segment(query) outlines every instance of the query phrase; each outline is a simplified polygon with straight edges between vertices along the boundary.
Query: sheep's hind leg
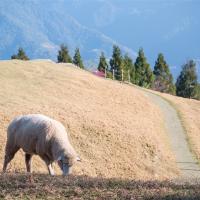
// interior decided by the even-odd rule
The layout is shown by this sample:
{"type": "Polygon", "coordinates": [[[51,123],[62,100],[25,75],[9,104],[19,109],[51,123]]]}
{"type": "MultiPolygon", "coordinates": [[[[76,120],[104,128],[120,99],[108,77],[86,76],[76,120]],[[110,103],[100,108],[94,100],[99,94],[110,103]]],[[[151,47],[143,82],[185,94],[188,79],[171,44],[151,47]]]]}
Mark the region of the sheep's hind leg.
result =
{"type": "Polygon", "coordinates": [[[19,149],[20,148],[15,148],[15,150],[14,148],[12,152],[6,151],[5,155],[3,168],[3,172],[5,172],[9,163],[13,158],[15,154],[19,149]]]}
{"type": "Polygon", "coordinates": [[[27,172],[31,173],[32,172],[31,165],[31,161],[32,155],[31,154],[27,154],[26,152],[25,156],[25,160],[27,172]]]}
{"type": "Polygon", "coordinates": [[[12,159],[13,159],[14,155],[12,156],[5,155],[3,168],[3,172],[6,172],[7,166],[12,159]]]}

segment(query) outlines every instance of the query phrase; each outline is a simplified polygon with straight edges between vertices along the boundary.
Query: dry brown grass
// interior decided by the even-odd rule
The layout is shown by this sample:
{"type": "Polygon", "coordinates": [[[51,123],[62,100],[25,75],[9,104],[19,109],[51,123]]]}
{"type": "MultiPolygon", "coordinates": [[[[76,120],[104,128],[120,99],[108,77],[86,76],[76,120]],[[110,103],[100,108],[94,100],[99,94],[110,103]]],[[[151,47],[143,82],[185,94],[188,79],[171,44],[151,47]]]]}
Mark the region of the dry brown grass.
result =
{"type": "MultiPolygon", "coordinates": [[[[175,160],[170,150],[168,140],[163,127],[163,120],[161,111],[145,97],[141,91],[133,87],[116,82],[99,78],[85,71],[62,64],[56,64],[52,62],[42,61],[30,61],[26,62],[13,60],[15,61],[4,61],[0,62],[0,151],[0,167],[2,167],[3,158],[6,139],[6,128],[11,119],[18,115],[30,113],[41,113],[54,118],[62,122],[68,130],[72,143],[77,151],[80,155],[82,162],[76,165],[74,170],[74,174],[79,175],[86,175],[92,177],[98,176],[108,178],[117,177],[131,179],[156,179],[171,178],[176,176],[178,171],[176,167],[175,160]]],[[[11,163],[10,171],[23,171],[25,167],[23,159],[23,152],[19,152],[11,163]]],[[[40,159],[35,158],[33,162],[34,171],[46,173],[46,167],[40,159]]]]}
{"type": "Polygon", "coordinates": [[[186,131],[188,140],[190,145],[191,150],[195,153],[198,159],[200,160],[200,101],[192,99],[188,99],[184,98],[161,93],[158,94],[165,98],[169,101],[175,106],[178,111],[184,127],[186,131]]]}
{"type": "Polygon", "coordinates": [[[0,199],[66,199],[83,200],[81,199],[94,200],[92,199],[99,200],[113,200],[111,199],[120,200],[124,199],[129,200],[142,200],[146,199],[151,200],[159,199],[166,200],[189,200],[200,199],[200,184],[198,183],[195,184],[165,181],[142,181],[115,179],[95,178],[84,176],[72,176],[65,178],[59,176],[55,177],[51,177],[47,175],[41,174],[34,174],[30,183],[30,176],[24,174],[12,174],[8,175],[0,175],[0,199]]]}

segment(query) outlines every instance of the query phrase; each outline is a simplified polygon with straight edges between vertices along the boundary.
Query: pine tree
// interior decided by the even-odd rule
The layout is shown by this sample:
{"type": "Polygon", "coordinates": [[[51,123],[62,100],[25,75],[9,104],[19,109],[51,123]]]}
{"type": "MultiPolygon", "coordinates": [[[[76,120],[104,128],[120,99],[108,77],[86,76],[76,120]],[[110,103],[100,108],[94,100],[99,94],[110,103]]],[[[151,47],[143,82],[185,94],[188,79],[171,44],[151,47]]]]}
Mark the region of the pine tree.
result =
{"type": "Polygon", "coordinates": [[[16,56],[15,54],[11,56],[11,59],[18,59],[17,56],[17,54],[16,56]]]}
{"type": "Polygon", "coordinates": [[[29,60],[29,59],[24,50],[22,49],[24,48],[20,48],[19,47],[18,52],[16,56],[15,54],[11,56],[11,59],[15,59],[24,60],[29,60]]]}
{"type": "Polygon", "coordinates": [[[127,55],[129,54],[125,54],[123,61],[123,77],[124,81],[129,81],[133,83],[135,83],[135,69],[132,59],[127,55]]]}
{"type": "Polygon", "coordinates": [[[196,69],[196,64],[193,60],[189,60],[187,63],[182,66],[182,70],[180,74],[177,79],[176,84],[176,92],[177,96],[180,96],[188,98],[194,98],[197,96],[198,92],[198,85],[196,69]]]}
{"type": "Polygon", "coordinates": [[[152,87],[153,82],[154,78],[154,76],[149,64],[148,64],[145,56],[144,53],[143,48],[139,49],[138,56],[136,59],[134,66],[135,66],[135,84],[139,85],[140,86],[148,88],[152,87]]]}
{"type": "Polygon", "coordinates": [[[153,72],[155,76],[154,85],[154,89],[158,91],[166,93],[175,94],[175,85],[173,83],[173,77],[165,60],[163,54],[160,53],[155,63],[154,70],[153,72]]]}
{"type": "Polygon", "coordinates": [[[108,64],[105,57],[103,52],[102,51],[99,59],[98,70],[105,73],[105,68],[107,72],[108,68],[108,64]]]}
{"type": "Polygon", "coordinates": [[[58,63],[72,63],[72,60],[69,54],[67,46],[63,44],[60,45],[60,50],[58,52],[58,56],[57,57],[58,63]]]}
{"type": "Polygon", "coordinates": [[[83,69],[84,69],[84,67],[80,53],[79,48],[77,48],[76,47],[75,52],[73,59],[73,64],[74,64],[79,67],[83,69]]]}
{"type": "Polygon", "coordinates": [[[110,60],[111,71],[112,73],[114,69],[115,79],[120,80],[122,80],[122,75],[123,61],[123,57],[122,57],[120,48],[118,46],[114,45],[113,47],[113,51],[112,58],[110,60]]]}
{"type": "Polygon", "coordinates": [[[198,83],[196,90],[196,96],[193,98],[200,100],[200,83],[198,83]]]}
{"type": "Polygon", "coordinates": [[[168,93],[174,95],[176,95],[176,87],[174,83],[173,84],[174,81],[173,76],[174,75],[170,74],[169,79],[169,83],[173,83],[169,85],[168,93]]]}

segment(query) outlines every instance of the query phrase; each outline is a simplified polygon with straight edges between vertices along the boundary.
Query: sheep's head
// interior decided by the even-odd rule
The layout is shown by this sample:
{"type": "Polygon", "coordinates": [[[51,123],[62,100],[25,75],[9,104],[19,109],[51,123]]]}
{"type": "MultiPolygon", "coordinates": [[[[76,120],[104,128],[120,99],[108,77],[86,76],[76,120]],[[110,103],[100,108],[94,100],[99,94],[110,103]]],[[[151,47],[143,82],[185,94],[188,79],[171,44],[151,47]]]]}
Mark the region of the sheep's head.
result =
{"type": "Polygon", "coordinates": [[[63,175],[67,175],[71,174],[72,170],[72,168],[73,164],[77,161],[81,161],[80,160],[79,156],[70,156],[67,154],[63,153],[58,159],[57,161],[59,166],[63,173],[63,175]]]}

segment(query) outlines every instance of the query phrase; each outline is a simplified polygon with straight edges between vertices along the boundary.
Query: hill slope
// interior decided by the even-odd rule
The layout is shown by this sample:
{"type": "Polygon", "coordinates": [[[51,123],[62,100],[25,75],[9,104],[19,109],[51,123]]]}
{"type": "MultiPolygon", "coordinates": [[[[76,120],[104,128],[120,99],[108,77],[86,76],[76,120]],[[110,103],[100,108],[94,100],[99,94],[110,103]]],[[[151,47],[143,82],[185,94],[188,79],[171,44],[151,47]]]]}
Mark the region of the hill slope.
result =
{"type": "MultiPolygon", "coordinates": [[[[139,90],[133,87],[108,80],[101,79],[85,71],[79,69],[67,64],[58,64],[48,61],[29,61],[27,62],[14,60],[0,62],[0,141],[2,145],[0,147],[0,160],[3,160],[4,148],[6,140],[6,128],[10,120],[17,115],[29,113],[42,113],[61,121],[68,130],[72,143],[82,159],[82,162],[76,165],[73,173],[78,175],[99,176],[109,178],[113,177],[143,179],[155,178],[160,179],[173,177],[177,174],[177,170],[174,158],[170,150],[167,137],[164,131],[162,114],[158,107],[151,103],[148,98],[139,90]]],[[[25,167],[23,160],[23,152],[19,152],[10,166],[10,170],[22,171],[25,167]]],[[[44,164],[37,157],[33,162],[34,171],[47,172],[44,164]]]]}

